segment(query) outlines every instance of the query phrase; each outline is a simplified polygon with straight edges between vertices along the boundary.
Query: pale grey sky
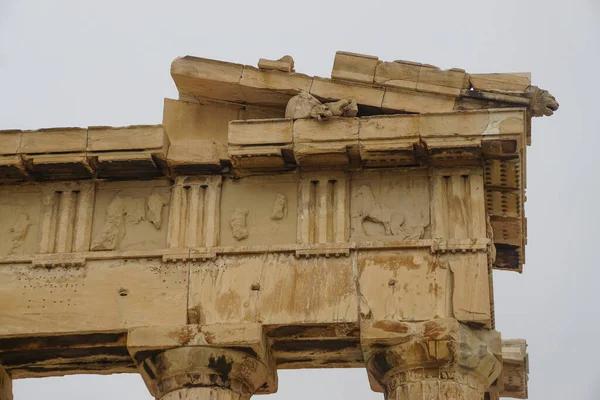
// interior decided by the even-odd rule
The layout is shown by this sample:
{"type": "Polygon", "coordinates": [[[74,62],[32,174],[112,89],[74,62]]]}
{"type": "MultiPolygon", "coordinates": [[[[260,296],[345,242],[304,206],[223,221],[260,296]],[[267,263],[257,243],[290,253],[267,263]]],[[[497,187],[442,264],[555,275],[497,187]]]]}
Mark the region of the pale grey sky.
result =
{"type": "MultiPolygon", "coordinates": [[[[598,244],[600,171],[597,154],[600,147],[598,120],[600,55],[600,5],[597,0],[545,1],[510,0],[494,1],[358,1],[332,2],[307,0],[300,2],[272,1],[80,1],[0,0],[0,129],[30,129],[59,126],[117,125],[161,123],[163,97],[177,98],[169,73],[170,62],[177,56],[191,55],[255,65],[260,57],[277,58],[287,53],[294,56],[299,73],[329,77],[336,49],[375,55],[384,60],[406,59],[437,65],[443,68],[459,67],[471,72],[510,72],[531,71],[533,83],[553,93],[561,105],[555,116],[533,121],[533,144],[528,150],[528,185],[526,209],[529,241],[524,274],[495,272],[497,329],[507,338],[527,338],[530,356],[530,399],[600,399],[599,350],[595,340],[600,333],[600,271],[595,251],[598,244]]],[[[15,399],[151,399],[140,378],[134,375],[86,376],[14,381],[15,399]]],[[[280,371],[280,391],[271,399],[383,399],[382,395],[370,392],[364,370],[280,371]]]]}

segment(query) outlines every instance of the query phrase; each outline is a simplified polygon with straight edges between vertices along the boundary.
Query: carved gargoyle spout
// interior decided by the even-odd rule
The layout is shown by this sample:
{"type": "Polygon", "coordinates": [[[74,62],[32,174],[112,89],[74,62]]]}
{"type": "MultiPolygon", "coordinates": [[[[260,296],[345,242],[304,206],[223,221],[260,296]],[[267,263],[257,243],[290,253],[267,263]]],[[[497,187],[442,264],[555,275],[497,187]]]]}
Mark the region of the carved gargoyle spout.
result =
{"type": "Polygon", "coordinates": [[[335,102],[331,102],[323,104],[316,98],[307,92],[303,91],[291,98],[286,106],[285,118],[298,119],[313,118],[319,121],[325,121],[334,116],[355,117],[358,112],[358,107],[355,100],[343,99],[335,102]]]}
{"type": "Polygon", "coordinates": [[[533,117],[549,116],[553,115],[554,112],[558,110],[559,104],[556,100],[554,96],[547,91],[540,88],[536,86],[530,86],[525,92],[526,97],[531,98],[530,107],[533,117]]]}

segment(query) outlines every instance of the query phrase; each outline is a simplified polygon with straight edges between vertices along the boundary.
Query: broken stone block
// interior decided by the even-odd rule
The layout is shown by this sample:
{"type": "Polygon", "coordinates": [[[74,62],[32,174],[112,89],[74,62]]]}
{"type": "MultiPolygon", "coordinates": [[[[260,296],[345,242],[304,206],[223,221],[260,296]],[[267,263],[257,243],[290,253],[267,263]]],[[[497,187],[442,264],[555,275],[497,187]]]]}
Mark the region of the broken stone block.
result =
{"type": "Polygon", "coordinates": [[[276,70],[289,73],[294,71],[294,61],[293,57],[289,55],[286,55],[277,60],[272,60],[261,58],[258,63],[258,68],[268,70],[276,70]]]}
{"type": "Polygon", "coordinates": [[[337,51],[335,57],[333,69],[331,75],[332,79],[337,80],[346,80],[372,84],[375,74],[376,67],[380,62],[377,57],[360,54],[337,51]]]}

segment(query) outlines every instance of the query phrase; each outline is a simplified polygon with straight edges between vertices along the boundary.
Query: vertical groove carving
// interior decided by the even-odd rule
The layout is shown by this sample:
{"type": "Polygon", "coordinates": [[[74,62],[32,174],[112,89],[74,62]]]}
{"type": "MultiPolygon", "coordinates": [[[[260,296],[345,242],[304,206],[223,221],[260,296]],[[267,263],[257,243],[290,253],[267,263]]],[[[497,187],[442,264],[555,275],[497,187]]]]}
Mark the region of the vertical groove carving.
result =
{"type": "Polygon", "coordinates": [[[221,176],[207,176],[203,177],[178,177],[172,189],[171,210],[169,218],[168,243],[170,248],[189,247],[212,247],[218,245],[219,233],[219,224],[221,181],[221,176]]]}
{"type": "Polygon", "coordinates": [[[58,217],[58,228],[56,244],[54,252],[62,253],[71,251],[73,242],[73,235],[75,219],[75,209],[78,192],[76,191],[69,191],[65,192],[61,192],[58,217]]]}
{"type": "Polygon", "coordinates": [[[333,211],[329,208],[329,204],[328,200],[330,187],[330,181],[319,181],[317,184],[318,201],[317,206],[317,210],[318,218],[316,226],[317,234],[317,240],[314,242],[323,243],[327,243],[328,235],[328,220],[329,214],[333,211]]]}
{"type": "Polygon", "coordinates": [[[477,173],[461,171],[443,170],[431,178],[432,186],[431,192],[432,196],[431,208],[433,237],[451,239],[482,238],[486,237],[485,200],[483,177],[477,173]]]}
{"type": "Polygon", "coordinates": [[[41,224],[40,253],[59,253],[88,251],[90,246],[93,210],[95,195],[95,187],[93,183],[69,183],[67,184],[52,184],[45,187],[43,195],[43,212],[41,224]]]}
{"type": "Polygon", "coordinates": [[[300,197],[298,215],[298,242],[308,244],[342,243],[348,240],[349,226],[349,191],[348,179],[346,175],[339,174],[334,176],[328,175],[321,176],[313,175],[302,177],[299,183],[299,193],[300,197]]]}
{"type": "Polygon", "coordinates": [[[170,248],[176,248],[180,247],[179,243],[181,219],[181,206],[183,187],[180,185],[175,184],[172,188],[171,197],[171,205],[169,215],[169,224],[167,234],[167,241],[170,248]]]}

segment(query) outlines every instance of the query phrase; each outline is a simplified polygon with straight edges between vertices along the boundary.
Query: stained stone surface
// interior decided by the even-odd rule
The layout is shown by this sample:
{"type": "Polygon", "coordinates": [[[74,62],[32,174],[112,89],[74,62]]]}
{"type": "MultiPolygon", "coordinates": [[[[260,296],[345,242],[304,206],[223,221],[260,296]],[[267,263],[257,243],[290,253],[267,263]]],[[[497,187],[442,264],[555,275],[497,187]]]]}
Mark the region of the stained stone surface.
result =
{"type": "Polygon", "coordinates": [[[153,126],[58,128],[29,131],[0,131],[0,220],[0,353],[0,400],[11,399],[11,379],[81,373],[140,372],[153,395],[165,399],[241,399],[277,391],[277,369],[344,367],[366,367],[372,388],[392,399],[477,399],[504,396],[526,398],[528,362],[524,340],[504,340],[495,329],[492,269],[523,271],[527,227],[524,213],[526,157],[532,117],[553,115],[559,105],[551,94],[532,85],[529,74],[475,73],[406,61],[381,61],[375,56],[337,52],[330,80],[296,73],[291,55],[277,60],[261,59],[257,67],[187,56],[173,61],[171,71],[180,99],[165,99],[163,124],[153,126]]]}

